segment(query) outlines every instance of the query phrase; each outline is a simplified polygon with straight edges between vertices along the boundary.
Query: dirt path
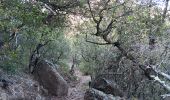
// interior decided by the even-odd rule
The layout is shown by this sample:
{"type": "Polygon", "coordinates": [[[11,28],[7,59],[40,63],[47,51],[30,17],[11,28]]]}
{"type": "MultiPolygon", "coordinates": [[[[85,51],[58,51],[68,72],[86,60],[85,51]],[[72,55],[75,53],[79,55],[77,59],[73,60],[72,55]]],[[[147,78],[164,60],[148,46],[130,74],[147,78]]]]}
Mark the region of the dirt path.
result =
{"type": "MultiPolygon", "coordinates": [[[[88,89],[89,88],[88,84],[90,80],[91,82],[91,78],[88,74],[88,76],[83,75],[83,73],[77,68],[75,68],[75,73],[73,74],[77,77],[78,81],[79,82],[75,85],[77,86],[71,87],[69,88],[68,95],[67,97],[57,98],[51,100],[84,100],[84,94],[87,88],[88,89]]],[[[72,63],[68,63],[68,64],[70,67],[71,68],[72,63]]]]}
{"type": "Polygon", "coordinates": [[[69,88],[68,98],[67,96],[68,100],[83,100],[85,91],[88,87],[88,83],[91,79],[90,76],[84,76],[82,73],[82,71],[81,73],[79,69],[75,69],[75,74],[79,80],[79,83],[74,87],[69,88]]]}
{"type": "Polygon", "coordinates": [[[77,68],[75,70],[75,76],[77,76],[79,82],[77,83],[75,87],[70,87],[68,92],[68,96],[66,97],[51,99],[54,100],[84,100],[84,94],[87,88],[88,90],[89,86],[88,85],[89,81],[91,81],[91,77],[89,76],[84,76],[82,72],[77,68]]]}

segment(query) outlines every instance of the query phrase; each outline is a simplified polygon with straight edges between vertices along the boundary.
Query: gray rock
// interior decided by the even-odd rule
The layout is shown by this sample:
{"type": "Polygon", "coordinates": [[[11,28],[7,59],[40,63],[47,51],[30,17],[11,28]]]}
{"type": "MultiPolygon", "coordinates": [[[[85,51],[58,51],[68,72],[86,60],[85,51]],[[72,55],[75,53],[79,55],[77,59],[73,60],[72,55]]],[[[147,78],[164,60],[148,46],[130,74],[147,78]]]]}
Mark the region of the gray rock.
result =
{"type": "Polygon", "coordinates": [[[68,85],[67,83],[63,78],[56,70],[55,68],[50,65],[52,64],[47,64],[49,63],[43,60],[39,62],[38,62],[33,74],[34,78],[46,89],[47,89],[49,94],[57,96],[63,96],[67,95],[68,91],[68,85]]]}
{"type": "Polygon", "coordinates": [[[93,82],[92,80],[91,87],[101,91],[107,94],[112,94],[114,96],[118,96],[123,97],[124,95],[123,91],[121,89],[114,81],[108,80],[104,78],[97,78],[99,79],[95,79],[93,82]]]}
{"type": "Polygon", "coordinates": [[[112,96],[114,95],[109,94],[105,94],[104,92],[91,88],[92,89],[88,89],[85,94],[84,99],[85,100],[125,100],[123,98],[117,97],[112,96]]]}

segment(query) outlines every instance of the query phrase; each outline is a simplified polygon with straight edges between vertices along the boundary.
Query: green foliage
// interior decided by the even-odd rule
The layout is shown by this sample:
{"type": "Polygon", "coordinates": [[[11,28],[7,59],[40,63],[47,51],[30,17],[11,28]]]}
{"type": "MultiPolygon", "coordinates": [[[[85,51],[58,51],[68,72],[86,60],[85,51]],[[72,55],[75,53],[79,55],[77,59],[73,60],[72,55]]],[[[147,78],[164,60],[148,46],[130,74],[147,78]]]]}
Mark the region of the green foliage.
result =
{"type": "Polygon", "coordinates": [[[42,53],[44,53],[43,58],[49,59],[50,60],[54,62],[55,63],[63,59],[67,59],[68,58],[70,54],[69,55],[70,51],[70,47],[69,42],[67,39],[65,39],[63,35],[61,35],[57,38],[55,38],[57,39],[53,41],[47,46],[43,49],[42,53]]]}
{"type": "Polygon", "coordinates": [[[51,18],[50,20],[45,18],[47,18],[49,14],[47,13],[43,13],[41,10],[43,6],[39,2],[32,4],[32,2],[29,2],[21,0],[4,0],[0,5],[0,41],[5,43],[4,44],[2,50],[1,52],[0,50],[0,58],[5,60],[0,62],[2,66],[0,66],[4,69],[11,71],[22,69],[28,66],[31,53],[35,50],[37,45],[39,44],[43,44],[48,41],[51,41],[40,50],[41,57],[44,59],[48,59],[53,61],[56,62],[60,59],[57,58],[63,59],[68,58],[70,49],[68,41],[65,38],[63,32],[63,26],[65,23],[65,15],[61,15],[59,14],[51,18]],[[12,40],[13,41],[9,41],[10,37],[10,35],[14,33],[15,31],[16,35],[12,40]],[[44,20],[48,20],[48,24],[45,24],[44,20]]]}
{"type": "Polygon", "coordinates": [[[60,67],[61,71],[64,73],[69,73],[69,65],[68,65],[66,60],[61,60],[63,61],[58,61],[58,63],[57,63],[60,67]]]}
{"type": "Polygon", "coordinates": [[[81,62],[79,66],[80,70],[80,71],[84,73],[84,75],[92,75],[94,72],[95,71],[92,65],[92,62],[81,62]]]}
{"type": "Polygon", "coordinates": [[[167,23],[162,23],[162,11],[157,6],[153,7],[140,5],[132,0],[124,0],[126,3],[118,3],[113,0],[104,8],[106,2],[101,0],[98,1],[92,5],[92,12],[90,13],[85,0],[80,0],[78,3],[78,9],[74,9],[75,3],[71,4],[72,0],[36,0],[36,3],[30,2],[26,0],[1,0],[0,7],[0,44],[0,67],[9,72],[15,72],[28,67],[30,56],[39,44],[44,44],[50,41],[38,51],[39,52],[41,59],[47,59],[58,65],[61,72],[69,76],[73,80],[77,78],[69,74],[70,64],[70,59],[76,57],[75,65],[78,65],[81,71],[85,74],[96,76],[102,74],[118,74],[116,73],[123,75],[121,76],[112,75],[111,78],[114,78],[116,82],[128,92],[127,94],[133,98],[137,98],[138,95],[142,95],[149,100],[152,98],[147,94],[159,94],[165,91],[155,87],[150,87],[154,84],[143,83],[142,85],[140,82],[147,82],[143,78],[141,70],[134,64],[124,56],[132,55],[142,64],[148,65],[151,60],[150,59],[154,60],[160,69],[164,71],[169,67],[169,55],[168,50],[163,54],[165,48],[169,43],[169,20],[166,18],[167,23]],[[69,15],[73,15],[78,14],[83,20],[77,25],[72,25],[78,27],[75,31],[78,31],[82,34],[72,34],[69,40],[64,32],[70,28],[64,27],[71,24],[66,23],[71,19],[69,15]],[[98,43],[105,43],[109,41],[104,40],[106,32],[110,32],[107,38],[113,42],[120,41],[122,48],[126,50],[128,54],[122,55],[119,50],[112,45],[103,45],[101,46],[85,42],[86,40],[98,43]],[[50,11],[42,12],[43,4],[49,2],[60,7],[60,9],[55,9],[57,14],[52,16],[50,11]],[[155,36],[159,36],[157,40],[158,48],[152,51],[147,47],[149,44],[150,35],[155,36]],[[94,36],[98,27],[98,31],[105,30],[107,31],[99,33],[99,37],[94,36]],[[114,21],[111,26],[107,27],[112,19],[114,21]],[[12,35],[17,35],[10,39],[12,35]],[[92,16],[97,20],[93,20],[92,16]],[[110,27],[110,31],[106,29],[110,27]],[[141,93],[146,90],[148,92],[141,93]],[[101,8],[104,10],[100,12],[101,8]],[[98,19],[102,18],[101,21],[98,19]]]}

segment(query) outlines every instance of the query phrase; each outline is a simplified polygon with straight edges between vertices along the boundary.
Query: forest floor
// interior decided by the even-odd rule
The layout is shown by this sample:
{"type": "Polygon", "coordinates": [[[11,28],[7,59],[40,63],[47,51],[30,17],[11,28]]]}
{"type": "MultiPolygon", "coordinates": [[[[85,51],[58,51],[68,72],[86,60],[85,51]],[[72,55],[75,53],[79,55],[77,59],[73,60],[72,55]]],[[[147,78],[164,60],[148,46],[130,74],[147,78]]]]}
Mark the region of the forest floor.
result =
{"type": "Polygon", "coordinates": [[[91,77],[89,76],[82,75],[84,74],[78,69],[76,69],[75,72],[75,74],[79,80],[79,83],[74,87],[69,89],[69,91],[68,96],[69,100],[83,100],[84,96],[84,94],[87,88],[89,88],[88,84],[91,79],[91,77]]]}
{"type": "Polygon", "coordinates": [[[60,98],[56,99],[56,98],[53,100],[84,100],[84,96],[86,89],[90,88],[89,87],[88,84],[90,80],[91,82],[91,77],[88,75],[83,75],[83,73],[77,68],[76,67],[74,75],[77,77],[78,81],[75,85],[74,87],[70,87],[68,92],[68,96],[63,98],[60,98]]]}

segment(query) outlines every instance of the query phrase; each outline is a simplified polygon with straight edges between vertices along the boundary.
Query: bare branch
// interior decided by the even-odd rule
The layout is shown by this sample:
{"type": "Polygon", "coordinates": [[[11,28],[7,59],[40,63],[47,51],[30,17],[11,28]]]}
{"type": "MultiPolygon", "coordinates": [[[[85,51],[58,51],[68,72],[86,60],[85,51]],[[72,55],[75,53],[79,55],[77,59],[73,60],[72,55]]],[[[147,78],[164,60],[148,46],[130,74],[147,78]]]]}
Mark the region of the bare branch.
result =
{"type": "Polygon", "coordinates": [[[169,1],[170,0],[166,0],[165,6],[162,17],[162,23],[164,23],[166,16],[168,7],[169,1]]]}
{"type": "Polygon", "coordinates": [[[104,8],[99,11],[99,16],[102,16],[102,12],[107,9],[108,4],[110,1],[111,0],[107,0],[103,7],[104,8]]]}
{"type": "Polygon", "coordinates": [[[162,85],[166,90],[170,91],[170,86],[169,85],[164,82],[166,81],[162,81],[158,76],[152,76],[154,80],[155,81],[162,85]]]}
{"type": "Polygon", "coordinates": [[[95,35],[98,36],[100,36],[102,32],[102,30],[100,28],[100,24],[103,18],[103,16],[100,16],[99,19],[100,20],[95,23],[97,24],[96,27],[97,31],[95,35]]]}
{"type": "Polygon", "coordinates": [[[170,94],[165,94],[160,96],[164,97],[163,98],[163,99],[167,97],[170,97],[170,94]]]}
{"type": "Polygon", "coordinates": [[[24,26],[25,24],[22,23],[22,24],[18,26],[14,29],[13,29],[12,33],[9,38],[8,42],[11,42],[17,35],[18,30],[24,26]]]}
{"type": "Polygon", "coordinates": [[[89,7],[90,13],[95,23],[97,23],[98,22],[95,17],[92,11],[91,5],[90,4],[90,0],[87,0],[87,3],[89,7]]]}
{"type": "Polygon", "coordinates": [[[81,54],[82,58],[87,62],[89,62],[91,61],[82,55],[84,54],[81,54]]]}
{"type": "Polygon", "coordinates": [[[170,81],[170,75],[167,74],[160,71],[157,71],[157,73],[165,78],[170,81]]]}
{"type": "Polygon", "coordinates": [[[56,11],[55,11],[46,4],[45,5],[45,6],[47,9],[53,13],[53,15],[56,15],[56,11]]]}
{"type": "Polygon", "coordinates": [[[87,40],[85,41],[93,44],[102,45],[110,45],[110,43],[100,43],[87,40]]]}
{"type": "Polygon", "coordinates": [[[86,40],[85,38],[86,42],[88,42],[93,44],[102,45],[108,45],[111,44],[107,42],[105,43],[100,43],[87,40],[87,33],[86,35],[86,40]]]}

